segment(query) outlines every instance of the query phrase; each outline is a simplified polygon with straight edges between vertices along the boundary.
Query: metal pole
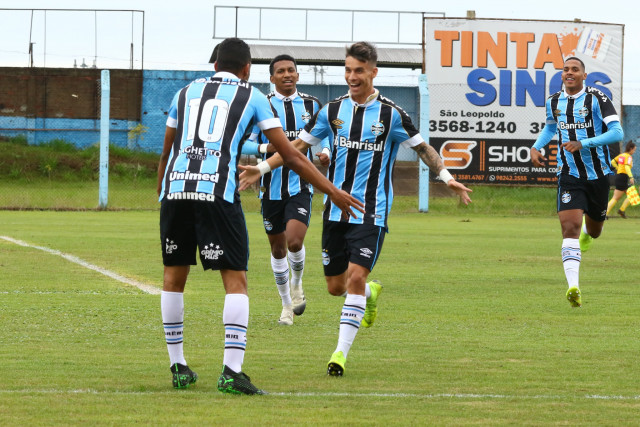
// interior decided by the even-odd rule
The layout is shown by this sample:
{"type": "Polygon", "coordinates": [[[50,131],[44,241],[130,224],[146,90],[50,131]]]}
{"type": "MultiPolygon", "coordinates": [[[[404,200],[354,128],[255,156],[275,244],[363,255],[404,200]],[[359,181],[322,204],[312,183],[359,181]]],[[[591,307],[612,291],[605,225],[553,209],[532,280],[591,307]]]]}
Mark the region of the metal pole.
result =
{"type": "Polygon", "coordinates": [[[108,185],[109,163],[109,126],[110,122],[109,118],[110,114],[110,74],[109,70],[101,70],[101,101],[100,124],[100,133],[99,188],[99,208],[106,209],[108,202],[108,185]]]}
{"type": "MultiPolygon", "coordinates": [[[[420,107],[420,120],[419,127],[421,135],[429,145],[429,114],[430,102],[426,74],[420,74],[419,79],[420,107]]],[[[425,163],[419,160],[419,212],[428,212],[429,206],[429,169],[425,163]]]]}

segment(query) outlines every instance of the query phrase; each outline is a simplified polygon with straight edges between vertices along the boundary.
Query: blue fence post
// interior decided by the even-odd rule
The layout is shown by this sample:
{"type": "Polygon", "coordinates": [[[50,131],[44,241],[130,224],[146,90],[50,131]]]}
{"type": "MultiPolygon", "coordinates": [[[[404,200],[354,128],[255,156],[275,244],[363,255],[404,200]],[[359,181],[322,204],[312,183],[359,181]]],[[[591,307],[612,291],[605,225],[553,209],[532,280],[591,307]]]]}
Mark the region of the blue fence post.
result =
{"type": "Polygon", "coordinates": [[[100,121],[100,152],[99,167],[99,207],[102,209],[106,208],[108,203],[108,187],[109,165],[109,152],[110,98],[110,74],[109,70],[101,70],[101,98],[100,121]]]}
{"type": "MultiPolygon", "coordinates": [[[[430,105],[427,78],[426,74],[420,74],[419,79],[420,109],[419,129],[421,135],[428,144],[429,142],[429,111],[430,105]]],[[[429,204],[429,169],[419,158],[419,212],[428,212],[429,204]]]]}

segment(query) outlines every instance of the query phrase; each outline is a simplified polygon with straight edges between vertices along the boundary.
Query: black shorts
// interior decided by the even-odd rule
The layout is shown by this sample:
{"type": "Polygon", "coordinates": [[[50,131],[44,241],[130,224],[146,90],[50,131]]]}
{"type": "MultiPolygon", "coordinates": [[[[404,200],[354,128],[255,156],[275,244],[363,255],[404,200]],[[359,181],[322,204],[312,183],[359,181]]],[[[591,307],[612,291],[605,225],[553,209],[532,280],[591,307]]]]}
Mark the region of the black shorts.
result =
{"type": "Polygon", "coordinates": [[[579,179],[570,175],[561,174],[558,181],[557,206],[558,212],[566,210],[577,209],[581,209],[591,218],[596,221],[605,221],[609,194],[609,177],[605,177],[594,180],[579,179]]]}
{"type": "Polygon", "coordinates": [[[204,269],[246,271],[248,267],[249,250],[247,229],[243,212],[240,203],[231,203],[216,200],[215,202],[184,200],[165,200],[161,202],[160,219],[160,232],[163,262],[165,266],[173,266],[196,265],[196,249],[199,249],[200,260],[204,269]]]}
{"type": "Polygon", "coordinates": [[[349,262],[362,266],[372,271],[381,251],[386,233],[384,227],[368,224],[353,224],[342,222],[324,221],[322,237],[322,253],[325,276],[334,276],[342,274],[347,270],[349,262]]]}
{"type": "Polygon", "coordinates": [[[305,191],[282,200],[276,200],[262,199],[262,210],[263,222],[266,233],[270,235],[280,234],[285,231],[287,222],[293,219],[300,221],[308,227],[310,222],[312,199],[312,193],[305,191]]]}
{"type": "Polygon", "coordinates": [[[629,176],[626,174],[616,174],[615,177],[614,181],[615,185],[615,189],[617,190],[626,192],[626,191],[629,187],[629,176]]]}

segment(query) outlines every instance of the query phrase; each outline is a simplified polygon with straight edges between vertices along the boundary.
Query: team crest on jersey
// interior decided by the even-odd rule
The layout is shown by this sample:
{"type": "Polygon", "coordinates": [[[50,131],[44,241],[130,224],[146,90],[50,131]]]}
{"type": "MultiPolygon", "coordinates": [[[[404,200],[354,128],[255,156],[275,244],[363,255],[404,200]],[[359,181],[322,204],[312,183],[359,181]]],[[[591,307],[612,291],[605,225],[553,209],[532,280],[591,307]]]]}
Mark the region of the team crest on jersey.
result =
{"type": "Polygon", "coordinates": [[[585,107],[583,106],[578,112],[578,113],[581,117],[585,117],[589,114],[589,110],[585,107]]]}
{"type": "Polygon", "coordinates": [[[307,111],[305,111],[302,115],[301,117],[304,122],[307,123],[309,122],[311,118],[311,114],[307,111]]]}
{"type": "Polygon", "coordinates": [[[373,123],[371,127],[371,132],[376,136],[378,136],[382,134],[385,130],[385,128],[382,122],[377,121],[373,123]]]}
{"type": "Polygon", "coordinates": [[[566,192],[564,192],[561,197],[562,204],[563,203],[568,203],[571,201],[571,197],[570,193],[566,192]]]}
{"type": "Polygon", "coordinates": [[[342,129],[342,127],[341,125],[345,122],[339,119],[336,119],[331,122],[335,127],[337,129],[342,129]]]}

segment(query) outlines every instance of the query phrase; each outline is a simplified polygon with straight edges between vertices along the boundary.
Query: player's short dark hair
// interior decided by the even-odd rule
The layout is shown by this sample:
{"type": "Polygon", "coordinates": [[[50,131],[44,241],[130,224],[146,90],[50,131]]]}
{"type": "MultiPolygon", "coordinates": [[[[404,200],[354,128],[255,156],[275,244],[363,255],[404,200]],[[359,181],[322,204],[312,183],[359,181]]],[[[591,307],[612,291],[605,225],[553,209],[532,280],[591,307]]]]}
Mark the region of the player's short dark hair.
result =
{"type": "Polygon", "coordinates": [[[219,47],[219,44],[217,44],[214,48],[211,55],[210,60],[209,58],[209,63],[215,63],[217,59],[217,55],[219,47]]]}
{"type": "Polygon", "coordinates": [[[586,71],[586,69],[585,65],[583,61],[577,57],[573,56],[572,56],[565,59],[564,62],[565,63],[570,60],[575,60],[579,62],[581,64],[583,72],[584,71],[586,71]]]}
{"type": "Polygon", "coordinates": [[[631,140],[627,142],[625,146],[625,152],[629,152],[636,147],[636,144],[631,140]]]}
{"type": "Polygon", "coordinates": [[[238,38],[228,38],[224,40],[217,46],[216,59],[218,71],[224,71],[231,72],[235,74],[245,66],[251,62],[251,56],[250,49],[246,42],[238,38]]]}
{"type": "Polygon", "coordinates": [[[357,42],[351,45],[346,48],[346,57],[350,56],[360,61],[370,63],[375,66],[377,63],[378,56],[376,47],[373,44],[363,41],[357,42]]]}
{"type": "Polygon", "coordinates": [[[287,54],[282,54],[273,58],[269,65],[269,72],[272,77],[274,74],[274,64],[280,61],[292,61],[297,72],[297,64],[295,59],[291,56],[287,54]]]}

